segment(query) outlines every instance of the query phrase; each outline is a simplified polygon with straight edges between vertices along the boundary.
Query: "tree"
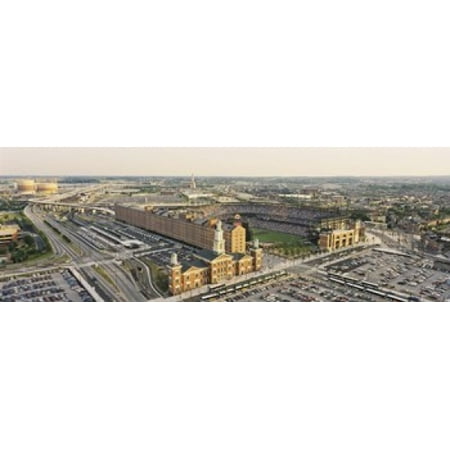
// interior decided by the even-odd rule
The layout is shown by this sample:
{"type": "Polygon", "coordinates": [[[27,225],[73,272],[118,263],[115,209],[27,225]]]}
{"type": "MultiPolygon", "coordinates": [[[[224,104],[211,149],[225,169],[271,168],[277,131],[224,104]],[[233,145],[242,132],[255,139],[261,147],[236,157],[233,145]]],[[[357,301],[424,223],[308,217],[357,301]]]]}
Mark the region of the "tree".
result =
{"type": "Polygon", "coordinates": [[[25,250],[21,249],[18,249],[12,253],[12,259],[14,263],[22,262],[23,261],[27,259],[28,254],[25,250]]]}
{"type": "Polygon", "coordinates": [[[24,236],[24,241],[27,246],[32,247],[34,246],[34,239],[30,234],[29,236],[28,234],[24,236]]]}

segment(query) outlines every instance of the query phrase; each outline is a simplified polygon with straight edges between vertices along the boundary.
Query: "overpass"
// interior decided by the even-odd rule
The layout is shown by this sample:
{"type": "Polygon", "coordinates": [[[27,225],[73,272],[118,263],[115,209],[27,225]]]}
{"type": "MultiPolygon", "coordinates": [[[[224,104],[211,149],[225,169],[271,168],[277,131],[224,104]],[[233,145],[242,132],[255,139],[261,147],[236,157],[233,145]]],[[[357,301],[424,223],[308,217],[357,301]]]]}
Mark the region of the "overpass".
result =
{"type": "Polygon", "coordinates": [[[30,200],[29,203],[35,206],[41,207],[43,210],[52,211],[58,211],[75,212],[84,213],[89,211],[95,214],[99,212],[102,213],[113,216],[116,215],[114,211],[104,206],[93,204],[80,204],[64,202],[48,200],[30,200]]]}

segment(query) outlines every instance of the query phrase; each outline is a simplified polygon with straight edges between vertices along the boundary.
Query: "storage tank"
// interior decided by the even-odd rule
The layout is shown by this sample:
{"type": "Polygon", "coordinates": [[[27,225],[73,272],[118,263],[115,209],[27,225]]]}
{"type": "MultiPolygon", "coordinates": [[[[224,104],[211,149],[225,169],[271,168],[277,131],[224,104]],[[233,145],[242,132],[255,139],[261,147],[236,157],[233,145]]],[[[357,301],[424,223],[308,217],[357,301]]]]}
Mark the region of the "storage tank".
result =
{"type": "Polygon", "coordinates": [[[31,194],[35,192],[36,188],[35,181],[31,179],[25,179],[23,180],[19,180],[17,183],[17,189],[19,193],[26,194],[31,194]]]}
{"type": "Polygon", "coordinates": [[[42,183],[37,183],[37,190],[39,193],[46,194],[53,194],[58,192],[58,184],[54,182],[40,182],[42,183]]]}

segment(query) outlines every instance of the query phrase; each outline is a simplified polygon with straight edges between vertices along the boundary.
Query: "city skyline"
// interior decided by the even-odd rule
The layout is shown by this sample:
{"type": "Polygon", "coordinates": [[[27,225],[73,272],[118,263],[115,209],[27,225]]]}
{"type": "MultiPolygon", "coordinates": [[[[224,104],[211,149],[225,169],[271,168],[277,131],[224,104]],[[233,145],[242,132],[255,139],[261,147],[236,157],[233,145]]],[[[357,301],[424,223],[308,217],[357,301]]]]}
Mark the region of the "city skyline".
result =
{"type": "Polygon", "coordinates": [[[219,147],[201,148],[142,148],[0,148],[0,176],[7,176],[75,176],[183,176],[194,173],[198,176],[300,176],[443,176],[450,175],[450,148],[270,148],[223,148],[219,147]]]}

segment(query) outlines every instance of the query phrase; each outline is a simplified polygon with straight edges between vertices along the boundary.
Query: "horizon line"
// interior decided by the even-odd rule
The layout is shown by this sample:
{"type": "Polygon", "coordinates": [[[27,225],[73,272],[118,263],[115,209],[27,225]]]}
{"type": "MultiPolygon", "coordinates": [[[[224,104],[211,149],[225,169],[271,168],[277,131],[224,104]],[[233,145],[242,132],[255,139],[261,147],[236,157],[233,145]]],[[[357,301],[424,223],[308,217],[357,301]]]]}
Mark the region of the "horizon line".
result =
{"type": "MultiPolygon", "coordinates": [[[[194,175],[195,178],[230,178],[228,177],[237,178],[431,178],[445,178],[450,177],[450,173],[443,175],[431,174],[423,175],[405,174],[383,175],[344,175],[265,175],[214,175],[194,175]]],[[[138,178],[145,177],[152,177],[165,178],[169,177],[176,178],[191,178],[193,174],[183,175],[177,175],[173,174],[163,175],[154,174],[142,175],[137,174],[135,175],[127,175],[123,174],[119,175],[115,174],[64,174],[35,174],[29,173],[27,174],[0,174],[0,177],[7,178],[41,177],[58,177],[62,178],[67,177],[115,177],[113,178],[128,177],[138,178]]]]}

